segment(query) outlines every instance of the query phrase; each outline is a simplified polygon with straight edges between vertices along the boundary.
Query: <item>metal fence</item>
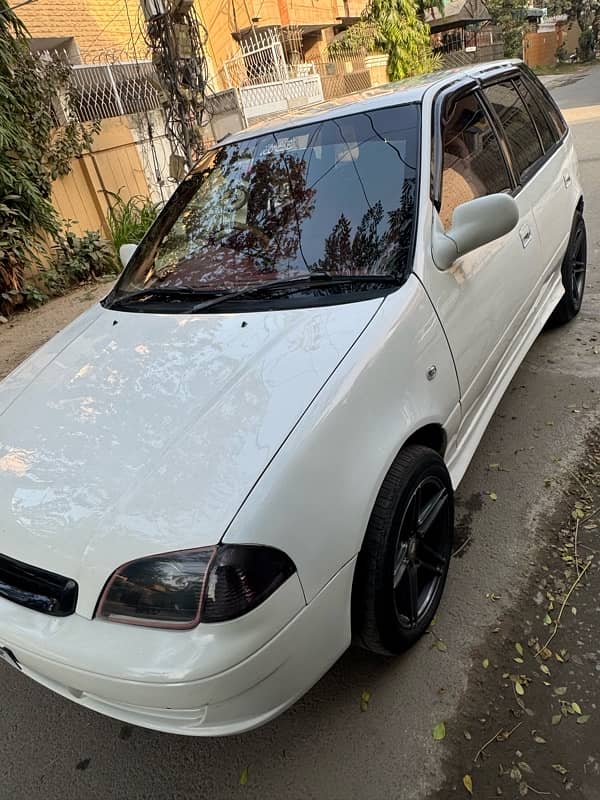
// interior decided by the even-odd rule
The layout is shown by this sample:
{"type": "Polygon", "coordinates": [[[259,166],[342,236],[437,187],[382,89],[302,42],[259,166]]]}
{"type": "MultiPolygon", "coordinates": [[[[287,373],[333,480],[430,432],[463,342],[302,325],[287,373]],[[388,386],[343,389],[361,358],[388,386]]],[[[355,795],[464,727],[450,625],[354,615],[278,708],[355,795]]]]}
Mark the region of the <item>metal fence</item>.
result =
{"type": "Polygon", "coordinates": [[[254,31],[249,38],[242,42],[238,53],[225,61],[223,67],[227,82],[230,87],[239,87],[285,81],[289,77],[283,44],[280,35],[274,31],[254,31]]]}
{"type": "Polygon", "coordinates": [[[276,113],[280,113],[323,101],[324,97],[320,77],[316,75],[310,75],[305,77],[289,78],[283,81],[240,87],[238,91],[244,115],[247,121],[253,121],[261,117],[276,113]]]}
{"type": "Polygon", "coordinates": [[[445,54],[459,51],[474,52],[479,47],[489,46],[501,40],[496,34],[496,40],[494,40],[494,30],[467,30],[460,28],[458,29],[451,29],[442,33],[436,33],[432,35],[432,46],[435,52],[439,52],[445,54]]]}
{"type": "Polygon", "coordinates": [[[285,54],[297,56],[296,51],[290,50],[288,41],[283,39],[280,33],[275,31],[252,32],[252,35],[241,43],[239,52],[224,63],[224,72],[229,86],[237,91],[242,112],[246,121],[253,121],[258,118],[320,102],[324,99],[323,91],[320,77],[311,63],[298,62],[294,57],[294,63],[288,64],[285,54]]]}
{"type": "Polygon", "coordinates": [[[139,61],[97,65],[77,65],[73,67],[70,90],[68,99],[70,112],[81,122],[97,119],[104,119],[153,110],[161,106],[161,92],[156,71],[151,61],[139,61]]]}
{"type": "Polygon", "coordinates": [[[318,62],[314,63],[315,70],[321,77],[324,97],[328,99],[371,88],[371,76],[366,64],[364,55],[350,53],[346,55],[330,56],[327,61],[318,62]]]}

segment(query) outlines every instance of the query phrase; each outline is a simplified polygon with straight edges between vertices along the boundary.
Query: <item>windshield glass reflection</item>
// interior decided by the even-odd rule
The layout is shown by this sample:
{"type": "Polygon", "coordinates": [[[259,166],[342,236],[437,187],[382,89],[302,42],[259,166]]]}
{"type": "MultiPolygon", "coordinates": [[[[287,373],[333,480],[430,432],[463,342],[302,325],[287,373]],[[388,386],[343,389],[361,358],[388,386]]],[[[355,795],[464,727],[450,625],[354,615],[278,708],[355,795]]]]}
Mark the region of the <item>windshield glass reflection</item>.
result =
{"type": "Polygon", "coordinates": [[[386,275],[403,279],[408,272],[414,225],[420,112],[414,104],[371,111],[248,139],[210,151],[178,189],[129,264],[117,286],[117,295],[154,288],[229,291],[273,281],[326,273],[333,276],[386,275]]]}

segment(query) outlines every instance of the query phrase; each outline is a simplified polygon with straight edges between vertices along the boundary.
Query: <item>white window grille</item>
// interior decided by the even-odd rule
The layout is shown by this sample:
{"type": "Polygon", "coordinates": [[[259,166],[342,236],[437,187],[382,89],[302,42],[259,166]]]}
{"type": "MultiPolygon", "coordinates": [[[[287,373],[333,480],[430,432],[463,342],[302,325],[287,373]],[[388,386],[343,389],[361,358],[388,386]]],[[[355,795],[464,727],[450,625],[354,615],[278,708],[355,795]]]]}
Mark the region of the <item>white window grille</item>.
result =
{"type": "Polygon", "coordinates": [[[224,72],[230,87],[239,87],[286,80],[288,76],[288,70],[283,45],[279,35],[274,31],[252,31],[245,40],[241,43],[239,53],[224,62],[224,72]]]}
{"type": "Polygon", "coordinates": [[[241,44],[239,52],[224,63],[224,71],[229,86],[238,91],[241,107],[246,121],[251,121],[257,118],[320,102],[324,99],[320,76],[315,71],[314,65],[310,63],[296,63],[290,66],[286,61],[284,44],[278,31],[269,30],[258,32],[253,30],[241,44]]]}
{"type": "Polygon", "coordinates": [[[97,119],[103,119],[152,110],[161,106],[161,96],[157,74],[151,61],[140,61],[98,65],[75,65],[72,72],[69,101],[71,113],[82,122],[97,119]]]}

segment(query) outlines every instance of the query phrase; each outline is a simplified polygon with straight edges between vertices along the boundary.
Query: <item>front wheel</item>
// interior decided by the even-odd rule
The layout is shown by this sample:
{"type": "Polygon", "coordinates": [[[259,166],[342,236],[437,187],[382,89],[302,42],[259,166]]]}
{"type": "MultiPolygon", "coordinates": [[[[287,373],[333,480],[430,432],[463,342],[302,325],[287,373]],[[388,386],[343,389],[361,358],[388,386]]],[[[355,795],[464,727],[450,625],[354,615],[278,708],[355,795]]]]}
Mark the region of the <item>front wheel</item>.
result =
{"type": "Polygon", "coordinates": [[[587,258],[587,239],[585,223],[581,213],[577,212],[573,225],[569,242],[562,266],[562,277],[565,293],[553,313],[549,321],[551,325],[560,325],[569,322],[578,314],[581,307],[585,285],[587,258]]]}
{"type": "Polygon", "coordinates": [[[353,590],[353,622],[355,641],[368,650],[388,655],[402,652],[416,642],[429,626],[442,596],[452,551],[454,523],[453,492],[450,478],[442,458],[435,451],[415,444],[402,450],[387,474],[376,501],[358,559],[353,590]]]}

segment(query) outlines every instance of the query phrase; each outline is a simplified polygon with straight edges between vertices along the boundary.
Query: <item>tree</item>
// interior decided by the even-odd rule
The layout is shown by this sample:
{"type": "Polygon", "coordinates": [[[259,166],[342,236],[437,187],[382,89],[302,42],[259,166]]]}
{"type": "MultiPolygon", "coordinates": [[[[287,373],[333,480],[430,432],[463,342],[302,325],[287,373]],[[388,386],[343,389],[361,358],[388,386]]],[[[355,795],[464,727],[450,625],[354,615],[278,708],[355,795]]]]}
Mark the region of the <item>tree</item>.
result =
{"type": "Polygon", "coordinates": [[[526,22],[523,11],[524,4],[522,0],[486,0],[486,5],[494,23],[502,30],[505,57],[523,57],[523,37],[526,27],[526,22]]]}
{"type": "Polygon", "coordinates": [[[417,12],[420,19],[424,20],[427,12],[433,10],[438,11],[441,17],[445,15],[445,0],[416,0],[417,12]]]}
{"type": "Polygon", "coordinates": [[[20,299],[27,268],[39,265],[47,246],[60,232],[61,222],[50,201],[52,181],[68,173],[70,160],[88,148],[97,125],[85,126],[71,120],[60,128],[52,111],[59,94],[67,91],[70,68],[60,61],[45,61],[29,51],[27,29],[10,9],[6,0],[0,1],[0,310],[9,311],[20,299]]]}
{"type": "Polygon", "coordinates": [[[431,50],[429,26],[420,18],[417,6],[413,0],[371,0],[364,13],[364,20],[375,27],[375,45],[388,55],[388,73],[390,80],[399,80],[409,76],[426,72],[438,66],[431,50]]]}
{"type": "Polygon", "coordinates": [[[581,28],[582,34],[592,28],[594,35],[594,41],[596,40],[600,26],[600,0],[553,0],[548,5],[548,15],[566,14],[570,20],[576,20],[581,28]]]}

